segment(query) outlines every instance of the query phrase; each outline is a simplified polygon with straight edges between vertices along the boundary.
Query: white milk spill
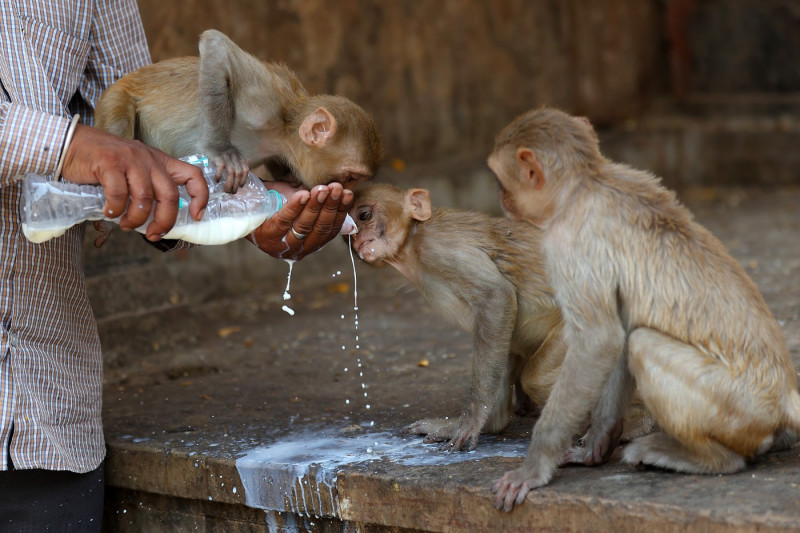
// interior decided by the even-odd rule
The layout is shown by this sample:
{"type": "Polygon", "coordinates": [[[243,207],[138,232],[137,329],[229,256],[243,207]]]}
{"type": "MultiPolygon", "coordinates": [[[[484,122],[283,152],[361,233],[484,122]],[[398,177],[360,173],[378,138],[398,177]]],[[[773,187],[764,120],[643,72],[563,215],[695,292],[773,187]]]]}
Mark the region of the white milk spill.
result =
{"type": "Polygon", "coordinates": [[[245,492],[246,504],[251,507],[279,511],[288,511],[307,516],[321,516],[324,510],[332,510],[335,516],[340,516],[335,490],[338,471],[347,466],[385,460],[395,464],[414,466],[446,465],[492,457],[524,457],[528,443],[524,438],[511,442],[497,441],[489,437],[483,437],[480,446],[472,452],[448,452],[438,446],[423,443],[420,437],[402,437],[392,432],[379,432],[348,436],[337,434],[338,430],[317,428],[287,437],[272,445],[251,449],[235,462],[245,492]]]}
{"type": "MultiPolygon", "coordinates": [[[[287,278],[287,282],[285,290],[283,296],[284,301],[287,301],[291,299],[290,288],[291,279],[293,267],[295,260],[283,259],[288,263],[289,267],[287,278]]],[[[282,309],[290,315],[292,316],[295,314],[294,310],[287,305],[283,305],[282,309]]]]}

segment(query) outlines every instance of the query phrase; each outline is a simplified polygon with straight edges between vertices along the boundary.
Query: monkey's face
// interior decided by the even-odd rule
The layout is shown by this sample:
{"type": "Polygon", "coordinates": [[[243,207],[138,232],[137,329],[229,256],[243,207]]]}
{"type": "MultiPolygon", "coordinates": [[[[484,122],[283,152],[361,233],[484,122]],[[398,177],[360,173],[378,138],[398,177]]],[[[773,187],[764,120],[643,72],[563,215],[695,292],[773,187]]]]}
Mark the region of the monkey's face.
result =
{"type": "Polygon", "coordinates": [[[387,256],[391,256],[394,252],[391,240],[387,235],[386,215],[382,211],[381,206],[367,203],[357,203],[350,211],[350,215],[354,220],[359,232],[351,236],[351,244],[353,249],[362,260],[374,266],[383,266],[383,261],[387,256]]]}
{"type": "Polygon", "coordinates": [[[351,246],[361,259],[373,266],[379,267],[385,266],[385,262],[392,263],[404,243],[409,222],[403,211],[402,196],[394,199],[395,193],[382,195],[383,189],[379,187],[368,187],[366,193],[357,188],[355,199],[349,213],[358,228],[358,233],[350,237],[351,246]]]}
{"type": "Polygon", "coordinates": [[[342,184],[344,188],[352,190],[360,183],[370,180],[373,175],[369,168],[360,161],[353,152],[339,147],[327,148],[310,148],[304,157],[298,158],[297,164],[289,168],[289,173],[295,176],[297,180],[310,189],[318,185],[325,185],[335,182],[342,184]]]}
{"type": "Polygon", "coordinates": [[[494,152],[488,159],[488,165],[494,174],[496,178],[499,189],[501,206],[506,213],[512,220],[519,221],[523,218],[520,213],[515,200],[515,193],[519,189],[513,167],[507,168],[507,164],[508,157],[504,157],[500,153],[494,152]]]}
{"type": "Polygon", "coordinates": [[[543,225],[552,213],[552,199],[541,167],[532,154],[531,150],[522,148],[515,150],[509,147],[499,152],[494,152],[488,159],[488,165],[496,176],[500,191],[501,206],[511,219],[517,221],[527,221],[539,226],[543,225]]]}

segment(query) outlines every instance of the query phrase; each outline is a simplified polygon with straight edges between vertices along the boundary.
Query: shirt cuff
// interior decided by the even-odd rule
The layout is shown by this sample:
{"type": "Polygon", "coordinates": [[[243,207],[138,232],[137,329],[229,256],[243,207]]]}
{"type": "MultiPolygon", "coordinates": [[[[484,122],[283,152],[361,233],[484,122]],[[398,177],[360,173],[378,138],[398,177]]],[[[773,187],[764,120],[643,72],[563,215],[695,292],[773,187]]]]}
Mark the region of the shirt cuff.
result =
{"type": "Polygon", "coordinates": [[[70,125],[70,119],[45,113],[15,104],[2,104],[0,108],[0,185],[7,186],[15,176],[29,172],[45,175],[54,171],[60,158],[66,135],[70,125]]]}

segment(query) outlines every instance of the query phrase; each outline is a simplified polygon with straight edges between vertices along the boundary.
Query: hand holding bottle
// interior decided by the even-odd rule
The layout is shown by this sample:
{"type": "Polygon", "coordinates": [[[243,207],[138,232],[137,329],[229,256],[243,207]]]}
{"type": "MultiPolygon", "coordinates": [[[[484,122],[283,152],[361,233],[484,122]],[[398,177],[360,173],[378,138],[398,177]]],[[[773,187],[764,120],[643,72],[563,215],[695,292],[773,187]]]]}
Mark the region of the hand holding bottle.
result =
{"type": "Polygon", "coordinates": [[[96,128],[78,124],[66,151],[62,175],[73,183],[102,185],[106,195],[104,213],[107,218],[114,219],[120,217],[119,224],[123,229],[134,229],[142,225],[152,213],[153,217],[146,230],[147,240],[156,241],[163,237],[174,226],[178,211],[178,185],[185,185],[191,200],[189,211],[194,220],[200,220],[207,203],[209,192],[202,174],[197,167],[170,157],[163,152],[139,142],[118,137],[96,128]]]}

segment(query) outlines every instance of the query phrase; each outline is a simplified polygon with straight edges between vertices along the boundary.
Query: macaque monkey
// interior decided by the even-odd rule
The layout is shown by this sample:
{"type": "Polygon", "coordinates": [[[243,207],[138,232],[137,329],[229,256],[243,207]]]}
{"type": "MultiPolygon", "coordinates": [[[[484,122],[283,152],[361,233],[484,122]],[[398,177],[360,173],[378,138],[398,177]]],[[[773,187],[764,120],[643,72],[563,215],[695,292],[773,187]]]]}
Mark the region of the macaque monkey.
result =
{"type": "MultiPolygon", "coordinates": [[[[391,265],[416,286],[431,305],[443,316],[473,334],[473,356],[472,377],[465,407],[460,418],[420,420],[404,428],[402,432],[427,435],[425,442],[448,441],[448,449],[475,448],[480,433],[496,433],[507,427],[513,416],[513,387],[516,381],[536,406],[544,405],[555,382],[566,348],[562,333],[563,322],[552,292],[545,279],[541,252],[541,232],[531,225],[470,211],[432,208],[428,191],[423,189],[402,190],[387,184],[366,184],[357,187],[350,213],[359,230],[351,239],[351,245],[361,259],[376,267],[391,265]]],[[[639,411],[625,419],[625,431],[629,438],[650,431],[652,418],[639,411]]]]}
{"type": "Polygon", "coordinates": [[[598,138],[587,120],[547,108],[526,112],[501,131],[488,161],[500,184],[503,207],[513,219],[529,221],[540,228],[545,271],[563,315],[567,351],[553,390],[534,428],[526,459],[521,467],[504,475],[494,486],[497,507],[507,510],[523,502],[529,490],[548,484],[576,429],[590,412],[590,428],[584,441],[584,463],[601,463],[616,443],[611,435],[635,388],[661,431],[635,439],[623,449],[623,461],[693,473],[720,474],[741,471],[753,456],[794,444],[800,425],[800,395],[796,375],[780,328],[753,282],[714,236],[695,221],[690,213],[653,175],[608,160],[600,153],[598,138]]]}
{"type": "Polygon", "coordinates": [[[336,181],[350,189],[359,181],[370,179],[376,172],[382,155],[381,140],[371,116],[359,106],[344,97],[325,95],[310,96],[290,69],[281,64],[262,62],[244,51],[218,30],[206,30],[199,39],[199,57],[184,57],[165,60],[142,68],[121,78],[102,95],[96,111],[97,126],[118,136],[140,140],[177,158],[200,152],[209,155],[217,170],[217,180],[225,175],[225,191],[234,192],[244,184],[250,168],[266,165],[275,179],[308,188],[336,181]]]}

